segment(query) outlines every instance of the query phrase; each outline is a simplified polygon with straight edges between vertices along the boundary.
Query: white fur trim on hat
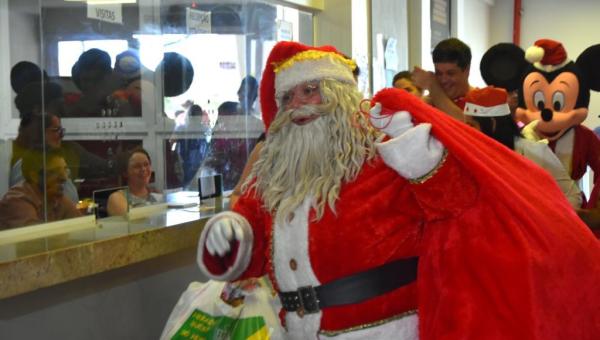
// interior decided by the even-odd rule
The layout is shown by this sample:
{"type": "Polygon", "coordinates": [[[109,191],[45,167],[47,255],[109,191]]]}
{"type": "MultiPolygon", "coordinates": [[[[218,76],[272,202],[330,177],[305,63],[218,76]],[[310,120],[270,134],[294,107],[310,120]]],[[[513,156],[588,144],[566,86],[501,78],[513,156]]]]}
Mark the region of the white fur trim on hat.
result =
{"type": "Polygon", "coordinates": [[[540,61],[543,59],[545,51],[542,47],[536,46],[535,45],[528,48],[527,49],[525,55],[525,59],[531,63],[535,63],[540,61]]]}
{"type": "Polygon", "coordinates": [[[490,107],[482,106],[472,103],[467,102],[465,105],[464,112],[465,115],[481,117],[492,117],[505,116],[510,114],[510,109],[507,103],[490,107]]]}
{"type": "Polygon", "coordinates": [[[563,67],[568,63],[571,61],[568,59],[565,60],[565,61],[560,64],[556,65],[545,65],[538,62],[533,63],[533,65],[536,69],[549,73],[554,71],[563,67]]]}
{"type": "Polygon", "coordinates": [[[352,71],[348,65],[341,62],[338,59],[331,56],[325,56],[318,59],[310,59],[297,61],[291,66],[281,70],[275,75],[275,86],[276,98],[278,98],[284,93],[298,84],[308,81],[326,79],[335,79],[352,84],[356,84],[352,71]]]}
{"type": "Polygon", "coordinates": [[[567,58],[561,63],[557,65],[545,65],[540,62],[544,58],[545,50],[541,47],[534,45],[526,49],[525,58],[526,60],[533,64],[536,69],[546,72],[551,72],[555,70],[559,69],[566,65],[566,64],[571,61],[567,58]]]}

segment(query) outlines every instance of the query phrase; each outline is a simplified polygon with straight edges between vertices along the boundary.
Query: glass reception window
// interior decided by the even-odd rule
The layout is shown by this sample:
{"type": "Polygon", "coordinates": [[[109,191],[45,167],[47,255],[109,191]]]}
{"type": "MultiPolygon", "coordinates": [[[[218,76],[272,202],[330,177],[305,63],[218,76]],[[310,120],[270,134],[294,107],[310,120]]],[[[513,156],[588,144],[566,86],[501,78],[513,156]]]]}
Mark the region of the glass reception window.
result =
{"type": "Polygon", "coordinates": [[[0,146],[6,165],[0,173],[0,196],[10,198],[0,201],[0,210],[12,211],[29,198],[37,202],[28,215],[16,213],[12,221],[0,213],[0,230],[70,218],[92,213],[94,193],[108,188],[127,187],[131,196],[141,192],[136,199],[144,199],[144,195],[179,188],[197,190],[199,177],[220,174],[225,194],[236,185],[247,158],[264,129],[257,99],[258,89],[266,57],[277,40],[295,40],[312,45],[312,14],[281,5],[282,1],[213,1],[161,0],[112,1],[9,0],[0,2],[0,39],[0,65],[6,76],[0,87],[1,98],[7,98],[1,111],[0,146]],[[144,150],[148,163],[137,172],[131,167],[133,150],[144,150]]]}

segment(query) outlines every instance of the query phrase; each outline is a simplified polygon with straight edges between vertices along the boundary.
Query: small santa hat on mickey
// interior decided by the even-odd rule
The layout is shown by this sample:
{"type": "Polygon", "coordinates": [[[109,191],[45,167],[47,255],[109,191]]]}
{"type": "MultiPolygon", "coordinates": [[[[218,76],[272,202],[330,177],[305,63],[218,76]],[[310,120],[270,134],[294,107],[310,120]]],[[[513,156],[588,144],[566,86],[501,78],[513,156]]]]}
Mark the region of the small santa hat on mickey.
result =
{"type": "Polygon", "coordinates": [[[496,117],[510,115],[510,109],[507,102],[507,91],[502,88],[498,88],[491,86],[479,89],[475,89],[467,93],[465,97],[466,105],[465,103],[464,114],[467,115],[481,117],[496,117]]]}
{"type": "Polygon", "coordinates": [[[352,72],[357,65],[352,60],[347,58],[332,46],[325,46],[315,47],[289,41],[281,41],[274,46],[267,60],[261,81],[260,90],[260,101],[263,120],[267,131],[278,111],[278,100],[284,93],[303,82],[326,79],[333,79],[348,83],[355,84],[354,76],[352,72]]]}
{"type": "Polygon", "coordinates": [[[561,43],[557,41],[549,39],[540,39],[535,42],[533,46],[529,47],[526,51],[525,56],[526,60],[533,64],[538,69],[547,72],[551,72],[562,67],[567,64],[570,60],[567,59],[567,54],[565,49],[561,43]]]}
{"type": "Polygon", "coordinates": [[[139,78],[141,75],[141,64],[139,54],[136,50],[129,49],[124,51],[117,55],[115,61],[114,72],[119,76],[125,79],[139,78]]]}

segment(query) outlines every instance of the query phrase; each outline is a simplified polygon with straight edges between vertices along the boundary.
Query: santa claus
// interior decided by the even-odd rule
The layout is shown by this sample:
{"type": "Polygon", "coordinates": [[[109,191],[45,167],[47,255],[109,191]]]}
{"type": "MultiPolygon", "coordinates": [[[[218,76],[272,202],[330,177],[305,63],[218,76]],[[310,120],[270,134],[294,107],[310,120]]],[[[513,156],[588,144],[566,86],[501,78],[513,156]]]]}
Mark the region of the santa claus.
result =
{"type": "Polygon", "coordinates": [[[341,339],[524,339],[593,338],[600,330],[600,318],[594,310],[600,300],[600,244],[579,220],[553,181],[544,171],[486,137],[443,114],[402,90],[386,88],[372,99],[369,113],[363,114],[359,108],[362,99],[351,72],[356,65],[330,46],[312,47],[292,42],[279,42],[268,57],[260,88],[260,97],[267,138],[242,194],[233,209],[209,219],[199,241],[198,260],[202,272],[216,280],[236,280],[268,274],[284,306],[280,317],[290,339],[336,338],[341,339]],[[529,173],[527,182],[516,174],[529,173]]]}

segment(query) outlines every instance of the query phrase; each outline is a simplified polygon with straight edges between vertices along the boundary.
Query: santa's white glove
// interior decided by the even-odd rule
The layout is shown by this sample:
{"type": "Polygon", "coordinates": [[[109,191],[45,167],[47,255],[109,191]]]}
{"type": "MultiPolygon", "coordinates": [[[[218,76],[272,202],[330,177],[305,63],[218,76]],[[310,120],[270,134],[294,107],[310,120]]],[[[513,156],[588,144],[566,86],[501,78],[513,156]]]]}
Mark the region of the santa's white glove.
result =
{"type": "Polygon", "coordinates": [[[381,115],[382,104],[378,103],[372,107],[369,114],[371,124],[376,128],[392,138],[397,137],[407,130],[413,127],[412,118],[410,114],[406,111],[398,111],[391,115],[381,115]]]}
{"type": "MultiPolygon", "coordinates": [[[[402,134],[383,143],[376,143],[376,146],[385,163],[405,178],[410,179],[418,179],[428,174],[439,165],[444,155],[445,148],[436,138],[431,135],[431,124],[427,123],[422,123],[404,131],[402,134]]],[[[409,112],[402,112],[409,116],[409,112]]]]}
{"type": "Polygon", "coordinates": [[[231,251],[230,242],[236,239],[241,243],[244,239],[244,235],[241,224],[236,220],[230,217],[224,216],[212,224],[209,229],[206,238],[206,247],[209,253],[214,256],[217,255],[222,257],[231,251]]]}

